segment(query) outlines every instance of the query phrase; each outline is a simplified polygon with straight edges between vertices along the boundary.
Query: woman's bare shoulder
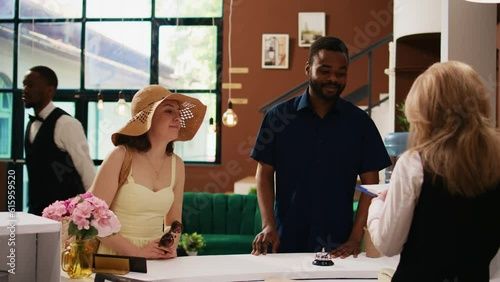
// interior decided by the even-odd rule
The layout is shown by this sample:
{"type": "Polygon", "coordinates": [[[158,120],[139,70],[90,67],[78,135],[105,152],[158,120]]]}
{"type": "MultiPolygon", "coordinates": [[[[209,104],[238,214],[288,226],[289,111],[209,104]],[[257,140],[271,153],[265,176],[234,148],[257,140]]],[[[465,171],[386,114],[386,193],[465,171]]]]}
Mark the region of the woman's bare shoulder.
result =
{"type": "Polygon", "coordinates": [[[183,159],[181,157],[174,153],[172,156],[174,158],[176,158],[176,165],[177,171],[184,171],[185,167],[185,165],[183,159]]]}
{"type": "Polygon", "coordinates": [[[109,154],[107,158],[107,162],[116,163],[120,163],[124,160],[127,149],[126,147],[122,145],[119,145],[113,148],[113,149],[109,154]]]}

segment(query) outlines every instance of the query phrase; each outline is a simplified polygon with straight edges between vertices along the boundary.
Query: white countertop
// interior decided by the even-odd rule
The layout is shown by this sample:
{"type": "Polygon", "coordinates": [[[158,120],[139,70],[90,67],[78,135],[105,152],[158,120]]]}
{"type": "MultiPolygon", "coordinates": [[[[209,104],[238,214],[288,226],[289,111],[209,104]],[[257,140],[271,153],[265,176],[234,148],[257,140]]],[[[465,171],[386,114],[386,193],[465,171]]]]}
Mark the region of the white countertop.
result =
{"type": "Polygon", "coordinates": [[[8,235],[10,231],[9,227],[15,227],[15,234],[32,234],[39,233],[60,232],[61,228],[60,222],[49,219],[31,214],[23,212],[17,212],[13,213],[7,212],[0,212],[0,235],[8,235]]]}
{"type": "MultiPolygon", "coordinates": [[[[367,258],[363,253],[356,258],[334,259],[334,266],[318,266],[312,265],[315,255],[314,253],[303,253],[299,254],[269,254],[264,256],[242,255],[196,256],[180,257],[168,260],[151,260],[147,262],[148,273],[141,273],[131,272],[123,277],[151,282],[182,281],[238,281],[280,279],[308,279],[312,280],[330,278],[352,278],[352,280],[369,278],[376,279],[381,268],[395,268],[398,262],[398,257],[390,258],[384,257],[375,259],[367,258]]],[[[90,277],[80,281],[94,281],[90,277]]],[[[62,281],[68,281],[65,277],[62,281]]]]}
{"type": "MultiPolygon", "coordinates": [[[[147,260],[148,273],[139,273],[131,272],[121,278],[130,278],[134,281],[162,282],[169,281],[264,281],[274,282],[298,279],[309,281],[326,281],[340,279],[344,281],[357,282],[377,280],[379,270],[383,268],[396,269],[399,260],[399,256],[394,257],[368,258],[362,253],[356,258],[351,257],[344,259],[333,259],[335,265],[327,267],[315,266],[311,264],[314,258],[313,252],[304,254],[269,254],[265,256],[239,255],[197,256],[180,257],[169,260],[147,260]]],[[[491,282],[500,282],[500,251],[490,265],[491,274],[491,282]]],[[[94,275],[86,279],[69,279],[64,272],[60,282],[94,282],[94,275]]]]}

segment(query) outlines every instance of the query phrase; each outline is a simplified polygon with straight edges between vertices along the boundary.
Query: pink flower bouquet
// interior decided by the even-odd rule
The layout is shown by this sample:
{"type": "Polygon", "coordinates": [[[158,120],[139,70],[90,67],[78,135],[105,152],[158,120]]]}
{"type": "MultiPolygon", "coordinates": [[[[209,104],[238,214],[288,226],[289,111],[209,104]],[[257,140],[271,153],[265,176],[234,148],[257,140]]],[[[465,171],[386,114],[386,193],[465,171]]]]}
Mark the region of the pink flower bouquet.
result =
{"type": "Polygon", "coordinates": [[[116,233],[120,230],[121,225],[117,217],[109,208],[106,202],[96,197],[92,193],[88,192],[63,201],[56,201],[44,209],[42,215],[44,217],[62,222],[63,226],[63,243],[73,236],[78,240],[81,240],[98,237],[103,238],[116,233]]]}

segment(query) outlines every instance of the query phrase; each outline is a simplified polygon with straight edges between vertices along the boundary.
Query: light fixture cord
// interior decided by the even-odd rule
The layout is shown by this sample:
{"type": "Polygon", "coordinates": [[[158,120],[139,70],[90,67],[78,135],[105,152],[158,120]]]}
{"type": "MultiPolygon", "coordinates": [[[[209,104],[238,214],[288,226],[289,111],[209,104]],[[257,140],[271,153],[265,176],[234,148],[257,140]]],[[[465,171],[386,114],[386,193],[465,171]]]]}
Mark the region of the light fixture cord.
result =
{"type": "Polygon", "coordinates": [[[232,53],[231,49],[232,35],[232,14],[233,4],[233,0],[230,0],[229,13],[229,22],[228,41],[228,50],[229,74],[229,102],[231,99],[232,77],[231,73],[232,63],[232,53]]]}
{"type": "MultiPolygon", "coordinates": [[[[175,84],[174,93],[177,93],[178,83],[178,76],[176,73],[174,80],[175,80],[175,84]]],[[[174,53],[176,58],[179,58],[179,56],[177,52],[177,44],[175,44],[174,49],[174,53]]],[[[179,24],[179,18],[176,18],[176,32],[178,32],[179,24]]],[[[176,33],[176,37],[175,40],[178,41],[179,37],[178,38],[178,33],[176,33]]],[[[175,74],[175,71],[174,72],[175,74]]]]}

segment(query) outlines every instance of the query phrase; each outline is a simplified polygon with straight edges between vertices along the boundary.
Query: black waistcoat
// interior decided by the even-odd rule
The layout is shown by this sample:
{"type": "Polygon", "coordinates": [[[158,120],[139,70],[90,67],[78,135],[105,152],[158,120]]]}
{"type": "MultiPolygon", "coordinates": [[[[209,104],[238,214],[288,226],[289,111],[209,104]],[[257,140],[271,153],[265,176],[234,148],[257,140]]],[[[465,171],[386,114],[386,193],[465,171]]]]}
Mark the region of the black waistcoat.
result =
{"type": "Polygon", "coordinates": [[[433,185],[431,175],[426,171],[420,197],[416,206],[408,238],[403,248],[399,264],[392,281],[461,282],[476,282],[489,281],[489,266],[490,262],[497,252],[500,246],[500,185],[486,193],[474,198],[467,198],[450,195],[439,180],[433,185]]]}
{"type": "Polygon", "coordinates": [[[33,142],[29,143],[29,135],[31,122],[28,124],[25,136],[25,140],[26,162],[29,180],[28,189],[28,200],[29,212],[40,215],[44,208],[56,200],[65,200],[85,191],[81,177],[75,168],[70,155],[66,152],[61,151],[54,142],[54,132],[56,121],[63,115],[69,115],[60,108],[56,108],[43,122],[33,142]]]}

